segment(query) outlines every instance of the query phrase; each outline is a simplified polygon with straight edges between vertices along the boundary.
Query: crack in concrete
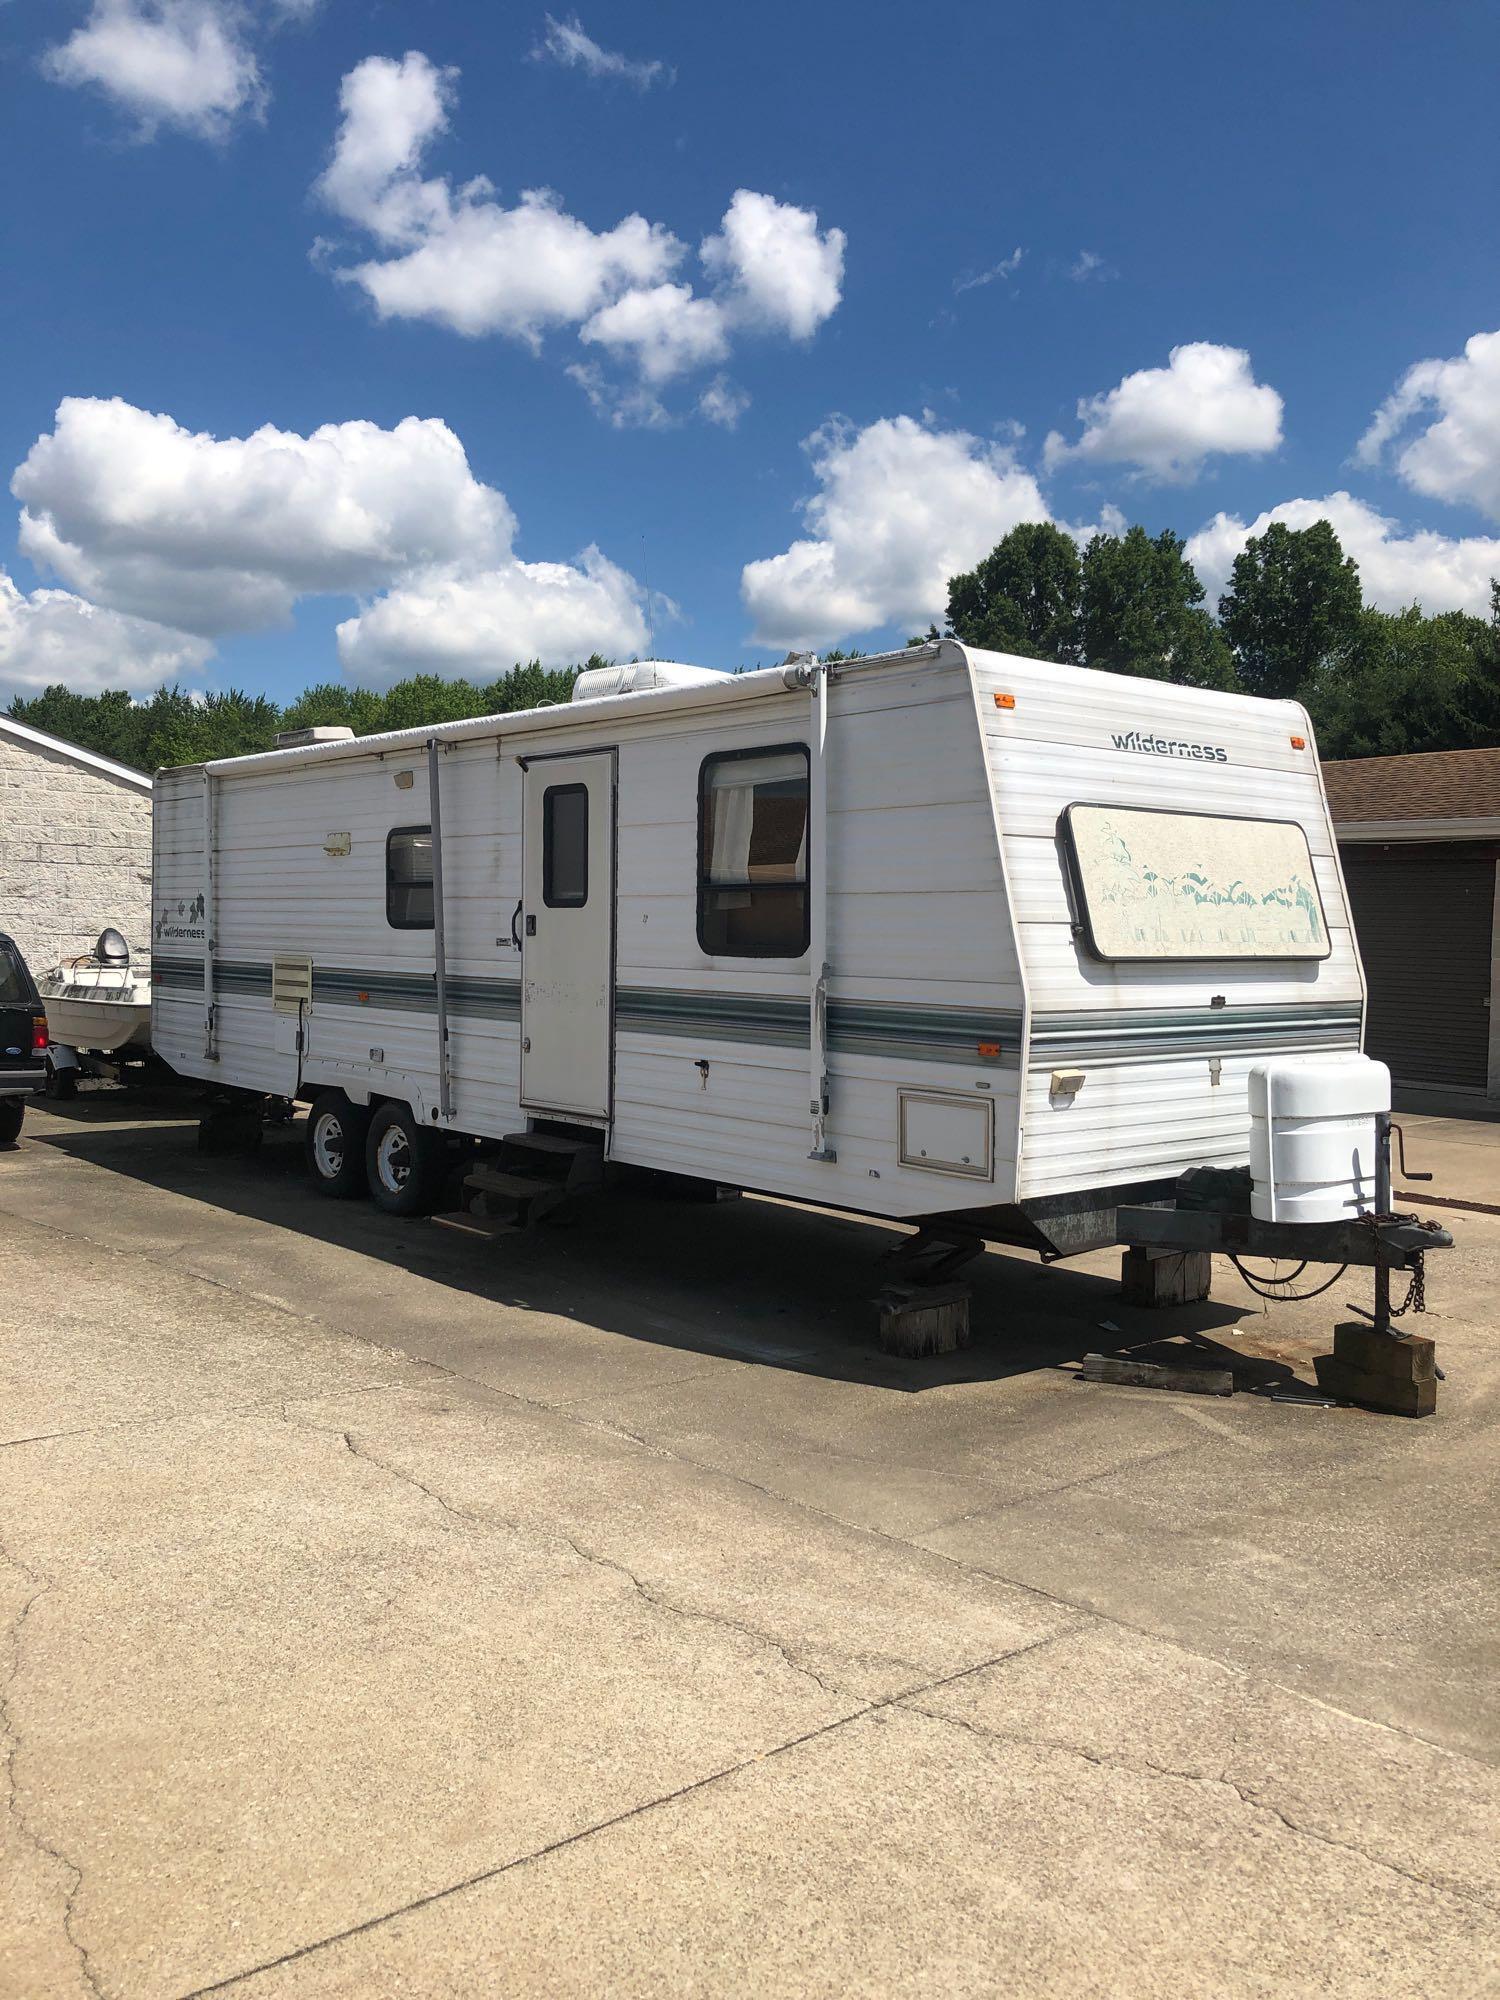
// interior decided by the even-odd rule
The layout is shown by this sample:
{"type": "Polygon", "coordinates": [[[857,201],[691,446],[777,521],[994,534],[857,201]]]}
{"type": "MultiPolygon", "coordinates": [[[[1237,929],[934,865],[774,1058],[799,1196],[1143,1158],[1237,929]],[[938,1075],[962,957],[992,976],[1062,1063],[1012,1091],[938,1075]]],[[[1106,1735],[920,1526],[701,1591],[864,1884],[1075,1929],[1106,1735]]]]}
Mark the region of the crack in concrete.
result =
{"type": "MultiPolygon", "coordinates": [[[[455,1519],[482,1529],[501,1528],[533,1540],[565,1547],[581,1561],[619,1576],[653,1609],[685,1619],[706,1623],[734,1632],[776,1652],[792,1671],[815,1682],[827,1694],[846,1701],[852,1691],[832,1683],[798,1658],[783,1643],[764,1630],[720,1612],[683,1604],[666,1596],[625,1563],[598,1550],[588,1548],[561,1528],[550,1529],[495,1512],[482,1513],[456,1505],[424,1480],[378,1455],[346,1429],[338,1433],[347,1451],[395,1479],[416,1489],[455,1519]]],[[[301,1428],[326,1431],[324,1426],[303,1424],[301,1428]]],[[[896,1665],[910,1669],[915,1663],[897,1660],[896,1665]]]]}
{"type": "Polygon", "coordinates": [[[941,1725],[959,1728],[989,1744],[1017,1746],[1029,1750],[1073,1757],[1098,1768],[1136,1776],[1153,1777],[1228,1790],[1247,1809],[1269,1815],[1289,1832],[1335,1850],[1344,1852],[1435,1894],[1451,1896],[1489,1914],[1500,1914],[1500,1903],[1451,1879],[1423,1875],[1353,1842],[1298,1821],[1280,1807],[1258,1795],[1254,1788],[1230,1776],[1227,1764],[1217,1772],[1163,1765],[1146,1758],[1134,1759],[1110,1756],[1060,1740],[1018,1731],[996,1730],[965,1717],[924,1707],[916,1697],[898,1698],[896,1704],[941,1725]]]}
{"type": "MultiPolygon", "coordinates": [[[[412,1388],[408,1382],[392,1381],[370,1384],[357,1388],[325,1388],[294,1396],[281,1394],[251,1403],[215,1407],[208,1413],[211,1420],[260,1415],[270,1410],[307,1402],[330,1401],[412,1388]]],[[[128,1431],[181,1422],[194,1413],[177,1409],[126,1416],[110,1422],[24,1437],[0,1440],[0,1452],[36,1443],[83,1437],[103,1436],[116,1431],[128,1431]]]]}
{"type": "Polygon", "coordinates": [[[7,1548],[0,1546],[0,1558],[26,1577],[32,1588],[8,1633],[9,1662],[0,1695],[0,1730],[7,1744],[5,1759],[6,1810],[23,1839],[38,1853],[47,1857],[64,1870],[69,1879],[63,1894],[62,1929],[88,1988],[101,2000],[106,2000],[89,1952],[75,1931],[75,1905],[84,1880],[82,1868],[44,1836],[22,1805],[17,1765],[25,1744],[12,1708],[13,1691],[20,1678],[24,1631],[36,1605],[55,1588],[53,1580],[39,1574],[7,1548]]]}
{"type": "Polygon", "coordinates": [[[1132,1474],[1151,1465],[1194,1449],[1193,1443],[1180,1443],[1152,1453],[1124,1460],[1091,1473],[1047,1487],[982,1506],[963,1514],[928,1525],[920,1531],[927,1535],[936,1534],[977,1519],[985,1518],[1055,1498],[1062,1494],[1117,1476],[1132,1474]]]}
{"type": "Polygon", "coordinates": [[[546,1843],[362,1921],[266,1959],[216,1981],[191,1989],[180,2000],[203,2000],[266,1972],[298,1961],[381,1928],[387,1924],[550,1857],[669,1805],[692,1797],[749,1770],[781,1758],[881,1712],[1053,1644],[1063,1633],[1051,1633],[908,1690],[864,1701],[848,1713],[546,1843]]]}
{"type": "MultiPolygon", "coordinates": [[[[1218,1669],[1243,1674],[1244,1670],[1215,1655],[1098,1607],[1064,1596],[990,1566],[961,1559],[924,1543],[855,1521],[729,1469],[693,1457],[618,1424],[580,1419],[566,1404],[548,1403],[350,1330],[314,1314],[266,1300],[268,1306],[303,1324],[402,1359],[482,1396],[490,1396],[576,1428],[633,1444],[648,1454],[735,1484],[846,1532],[936,1561],[969,1579],[995,1583],[1057,1608],[1177,1649],[1218,1669]]],[[[1307,1701],[1438,1754],[1484,1765],[1487,1761],[1471,1752],[1456,1751],[1400,1724],[1350,1711],[1283,1682],[1267,1680],[1265,1684],[1299,1701],[1307,1701]]],[[[65,1230],[53,1222],[22,1215],[28,1226],[102,1250],[113,1256],[152,1262],[152,1252],[105,1243],[94,1237],[65,1230]]],[[[187,1274],[241,1299],[248,1294],[228,1281],[188,1267],[187,1274]]]]}

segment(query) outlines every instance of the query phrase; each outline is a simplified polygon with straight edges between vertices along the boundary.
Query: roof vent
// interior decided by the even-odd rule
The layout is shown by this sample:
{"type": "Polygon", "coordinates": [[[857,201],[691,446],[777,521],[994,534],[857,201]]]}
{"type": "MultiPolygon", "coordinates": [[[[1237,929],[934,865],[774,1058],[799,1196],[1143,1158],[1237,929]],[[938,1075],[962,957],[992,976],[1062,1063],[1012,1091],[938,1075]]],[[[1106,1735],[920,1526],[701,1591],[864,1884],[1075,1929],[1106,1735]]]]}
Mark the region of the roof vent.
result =
{"type": "Polygon", "coordinates": [[[278,750],[296,748],[320,744],[353,741],[355,733],[351,727],[344,725],[320,725],[277,732],[274,745],[278,750]]]}
{"type": "Polygon", "coordinates": [[[643,661],[584,670],[576,679],[571,697],[574,702],[645,692],[663,688],[700,685],[725,679],[720,671],[689,664],[665,661],[643,661]]]}

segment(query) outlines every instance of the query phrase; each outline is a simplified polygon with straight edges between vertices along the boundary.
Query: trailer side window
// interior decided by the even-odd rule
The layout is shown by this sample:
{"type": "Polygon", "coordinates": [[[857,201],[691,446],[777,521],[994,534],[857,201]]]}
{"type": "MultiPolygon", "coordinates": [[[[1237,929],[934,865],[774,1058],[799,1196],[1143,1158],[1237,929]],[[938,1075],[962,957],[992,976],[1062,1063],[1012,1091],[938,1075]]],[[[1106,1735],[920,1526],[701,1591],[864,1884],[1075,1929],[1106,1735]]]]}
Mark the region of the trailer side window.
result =
{"type": "Polygon", "coordinates": [[[808,944],[807,873],[808,851],[809,758],[805,746],[719,753],[704,760],[700,778],[699,946],[711,956],[800,957],[808,944]]]}
{"type": "Polygon", "coordinates": [[[430,929],[434,926],[432,843],[430,826],[395,828],[388,835],[386,849],[386,897],[388,922],[392,927],[430,929]]]}
{"type": "Polygon", "coordinates": [[[578,908],[587,904],[588,891],[589,792],[585,784],[549,786],[543,793],[542,820],[543,903],[550,908],[578,908]]]}
{"type": "Polygon", "coordinates": [[[1105,961],[1325,959],[1331,948],[1306,832],[1296,821],[1077,803],[1062,815],[1062,833],[1080,905],[1081,930],[1092,955],[1105,961]]]}

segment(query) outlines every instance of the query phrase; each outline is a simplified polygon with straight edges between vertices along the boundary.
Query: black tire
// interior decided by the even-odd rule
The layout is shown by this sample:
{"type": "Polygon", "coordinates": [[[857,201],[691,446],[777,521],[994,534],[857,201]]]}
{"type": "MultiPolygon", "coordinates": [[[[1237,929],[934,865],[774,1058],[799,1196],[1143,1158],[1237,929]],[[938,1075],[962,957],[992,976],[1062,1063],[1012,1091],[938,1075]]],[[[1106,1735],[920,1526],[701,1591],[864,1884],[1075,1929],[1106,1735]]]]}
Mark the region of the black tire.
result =
{"type": "Polygon", "coordinates": [[[21,1097],[0,1097],[0,1146],[9,1146],[15,1144],[19,1137],[24,1120],[25,1110],[25,1099],[21,1097]]]}
{"type": "Polygon", "coordinates": [[[72,1069],[59,1069],[49,1060],[46,1065],[45,1095],[53,1101],[64,1101],[76,1097],[78,1082],[77,1070],[72,1069]]]}
{"type": "Polygon", "coordinates": [[[446,1165],[444,1145],[438,1135],[423,1127],[406,1105],[390,1101],[379,1108],[370,1123],[365,1150],[366,1171],[371,1199],[385,1214],[413,1216],[431,1212],[441,1199],[446,1165]]]}
{"type": "Polygon", "coordinates": [[[307,1115],[304,1140],[306,1161],[310,1177],[320,1192],[332,1198],[349,1199],[369,1193],[364,1146],[371,1120],[368,1108],[354,1105],[342,1091],[331,1090],[321,1093],[312,1104],[307,1115]]]}

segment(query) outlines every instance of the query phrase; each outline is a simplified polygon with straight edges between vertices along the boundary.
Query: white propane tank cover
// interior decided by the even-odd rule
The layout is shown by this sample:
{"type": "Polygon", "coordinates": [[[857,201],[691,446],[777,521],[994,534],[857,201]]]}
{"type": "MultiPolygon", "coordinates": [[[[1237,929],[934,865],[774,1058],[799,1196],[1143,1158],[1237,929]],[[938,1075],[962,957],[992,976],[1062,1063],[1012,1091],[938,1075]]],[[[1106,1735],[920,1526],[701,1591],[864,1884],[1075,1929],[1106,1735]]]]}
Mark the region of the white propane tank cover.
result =
{"type": "Polygon", "coordinates": [[[1248,1083],[1251,1126],[1252,1213],[1260,1220],[1284,1222],[1330,1222],[1375,1210],[1380,1113],[1389,1113],[1391,1101],[1390,1071],[1384,1063],[1352,1052],[1271,1059],[1251,1067],[1248,1083]]]}

